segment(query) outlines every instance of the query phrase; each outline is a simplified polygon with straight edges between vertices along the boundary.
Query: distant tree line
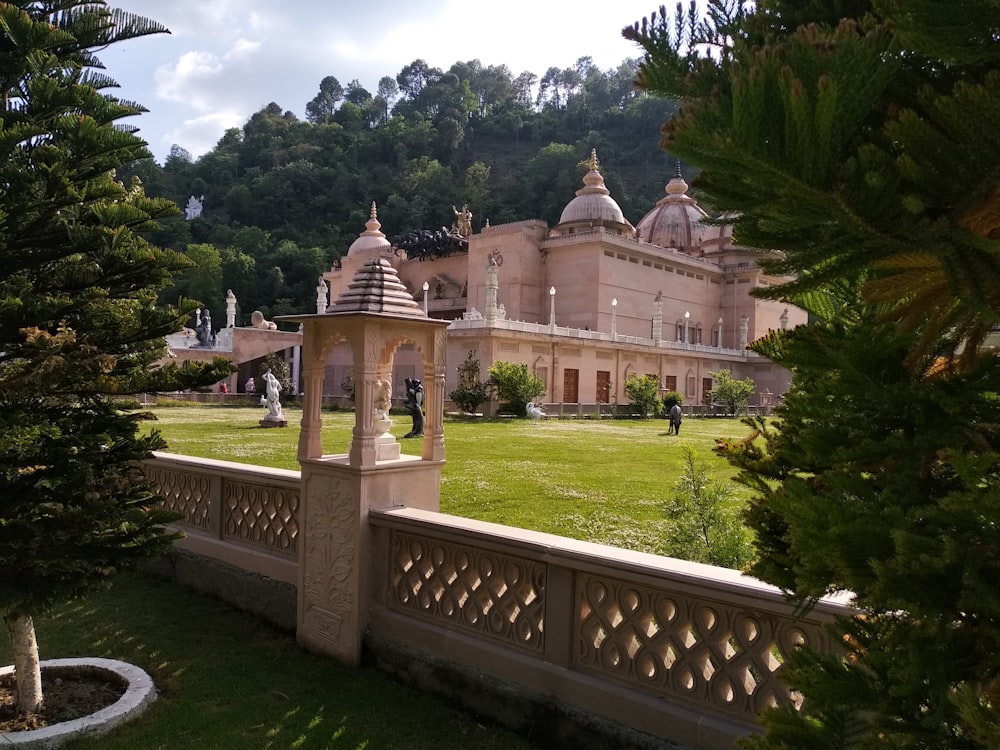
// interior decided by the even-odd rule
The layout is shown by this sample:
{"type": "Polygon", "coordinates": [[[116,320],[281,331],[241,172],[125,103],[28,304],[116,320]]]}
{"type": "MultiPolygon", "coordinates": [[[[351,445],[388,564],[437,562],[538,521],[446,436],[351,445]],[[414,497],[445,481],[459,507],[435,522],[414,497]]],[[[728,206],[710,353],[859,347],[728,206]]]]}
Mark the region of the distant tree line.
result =
{"type": "Polygon", "coordinates": [[[569,69],[550,68],[540,77],[526,71],[516,76],[505,66],[484,66],[477,60],[455,63],[447,72],[416,59],[394,76],[383,76],[374,95],[353,79],[345,86],[332,74],[320,80],[318,94],[305,105],[305,121],[273,102],[251,116],[242,128],[230,128],[211,151],[196,159],[176,144],[162,165],[150,159],[131,163],[119,175],[123,179],[139,176],[148,195],[169,198],[183,206],[191,195],[205,196],[203,213],[192,221],[177,216],[149,238],[156,244],[187,253],[197,264],[161,297],[170,304],[186,297],[201,301],[222,324],[226,289],[232,289],[239,301],[238,324],[258,309],[267,316],[314,311],[316,278],[344,253],[365,226],[373,200],[386,236],[435,231],[452,219],[452,205],[468,204],[475,214],[474,228],[534,217],[553,223],[580,187],[590,149],[596,147],[607,185],[629,218],[636,222],[658,199],[675,166],[659,146],[660,128],[675,108],[675,102],[637,91],[633,86],[637,61],[628,59],[615,69],[601,70],[586,56],[569,69]]]}

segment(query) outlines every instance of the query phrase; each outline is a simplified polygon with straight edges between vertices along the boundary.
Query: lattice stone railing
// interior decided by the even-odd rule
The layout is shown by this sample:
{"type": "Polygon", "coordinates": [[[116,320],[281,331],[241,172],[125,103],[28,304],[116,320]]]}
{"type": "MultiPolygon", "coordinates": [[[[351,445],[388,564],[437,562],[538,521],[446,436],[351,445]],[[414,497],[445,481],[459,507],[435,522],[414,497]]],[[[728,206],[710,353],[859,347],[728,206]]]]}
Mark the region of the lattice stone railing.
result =
{"type": "Polygon", "coordinates": [[[249,547],[290,560],[297,560],[298,553],[300,486],[299,473],[230,462],[209,460],[157,452],[156,458],[145,463],[145,470],[156,491],[164,497],[164,507],[183,514],[183,519],[177,523],[189,533],[201,533],[216,539],[249,547]]]}
{"type": "MultiPolygon", "coordinates": [[[[468,650],[469,665],[487,669],[490,657],[478,654],[501,646],[540,660],[539,669],[557,669],[538,683],[547,691],[568,673],[591,685],[619,685],[598,701],[598,710],[611,707],[625,690],[645,705],[688,706],[688,715],[713,717],[725,742],[752,729],[762,708],[797,700],[780,679],[780,666],[788,655],[801,643],[826,652],[838,647],[829,627],[837,615],[851,612],[841,601],[823,601],[799,618],[779,591],[738,572],[428,512],[403,508],[371,512],[370,518],[386,555],[388,576],[382,603],[387,614],[372,621],[394,629],[392,635],[424,650],[449,639],[448,631],[484,641],[468,650]],[[399,623],[400,616],[413,618],[410,627],[399,623]]],[[[567,682],[566,693],[571,700],[583,689],[567,682]]],[[[718,747],[718,742],[697,740],[691,747],[718,747]]]]}
{"type": "Polygon", "coordinates": [[[510,646],[537,652],[543,649],[542,621],[545,584],[545,566],[536,561],[489,550],[454,544],[431,537],[397,533],[393,535],[389,585],[392,591],[393,606],[410,611],[422,617],[444,621],[453,626],[489,637],[510,646]]]}
{"type": "Polygon", "coordinates": [[[743,719],[752,719],[764,708],[792,700],[788,690],[776,676],[781,664],[796,646],[830,647],[828,637],[822,625],[751,609],[708,593],[698,596],[684,595],[666,584],[646,586],[608,576],[579,572],[576,577],[577,640],[579,647],[573,666],[604,675],[665,697],[675,698],[743,719]]]}

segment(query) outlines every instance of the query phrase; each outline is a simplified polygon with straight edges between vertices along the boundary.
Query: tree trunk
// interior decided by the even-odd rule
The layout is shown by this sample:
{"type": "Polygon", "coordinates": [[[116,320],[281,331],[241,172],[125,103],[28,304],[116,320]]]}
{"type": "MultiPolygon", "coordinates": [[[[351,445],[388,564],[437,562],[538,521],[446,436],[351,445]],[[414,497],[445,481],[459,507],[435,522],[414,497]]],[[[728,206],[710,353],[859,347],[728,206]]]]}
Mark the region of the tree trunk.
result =
{"type": "Polygon", "coordinates": [[[8,616],[6,620],[12,646],[15,671],[16,689],[16,709],[18,714],[37,713],[41,708],[43,698],[40,665],[33,621],[30,616],[8,616]]]}

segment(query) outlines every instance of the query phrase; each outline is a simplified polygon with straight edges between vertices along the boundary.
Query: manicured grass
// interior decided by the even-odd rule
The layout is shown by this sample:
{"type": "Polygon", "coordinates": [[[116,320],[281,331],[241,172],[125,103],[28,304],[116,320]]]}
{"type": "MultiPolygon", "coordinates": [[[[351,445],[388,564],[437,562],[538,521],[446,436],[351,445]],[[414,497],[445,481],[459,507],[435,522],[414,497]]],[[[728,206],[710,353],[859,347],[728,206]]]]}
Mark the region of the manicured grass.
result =
{"type": "MultiPolygon", "coordinates": [[[[430,747],[439,750],[528,750],[536,745],[498,727],[485,725],[413,689],[399,685],[373,667],[349,668],[330,658],[313,655],[297,647],[292,638],[231,607],[175,584],[137,574],[118,576],[112,589],[59,607],[35,621],[42,659],[85,656],[115,658],[144,668],[156,682],[158,697],[145,714],[100,738],[77,740],[65,746],[68,750],[276,750],[280,749],[407,750],[430,747]]],[[[12,659],[7,639],[0,639],[0,664],[10,664],[12,659]]]]}
{"type": "MultiPolygon", "coordinates": [[[[209,750],[237,748],[358,749],[518,750],[536,747],[523,738],[476,720],[414,690],[396,684],[373,668],[352,669],[298,648],[291,637],[227,605],[172,583],[134,573],[118,577],[112,589],[60,606],[35,622],[43,658],[86,655],[119,659],[140,666],[154,677],[160,696],[147,713],[105,737],[69,743],[68,750],[131,750],[138,748],[209,750]]],[[[684,446],[691,446],[714,479],[727,479],[733,470],[710,452],[717,437],[745,435],[746,427],[733,420],[685,420],[680,436],[667,436],[665,421],[475,420],[448,419],[444,428],[448,461],[443,471],[441,504],[443,512],[657,552],[671,523],[663,506],[682,468],[684,446]]],[[[158,407],[156,424],[176,453],[295,469],[300,411],[287,409],[289,428],[259,428],[263,409],[204,406],[158,407]]],[[[354,414],[329,412],[324,413],[324,447],[328,453],[347,452],[354,414]]],[[[393,433],[400,437],[411,427],[408,416],[394,417],[393,433]]],[[[11,663],[9,644],[0,641],[0,664],[11,663]]],[[[419,440],[403,440],[404,452],[418,453],[419,440]]]]}
{"type": "MultiPolygon", "coordinates": [[[[672,523],[663,502],[672,495],[684,461],[684,446],[691,447],[711,478],[727,482],[735,472],[731,466],[712,452],[717,437],[744,437],[749,429],[736,419],[685,419],[679,436],[668,436],[666,420],[591,420],[551,419],[536,421],[519,419],[483,420],[445,418],[446,464],[442,471],[441,512],[661,554],[672,523]]],[[[157,426],[173,452],[298,470],[296,456],[301,410],[287,409],[288,428],[260,428],[257,423],[265,413],[261,408],[206,406],[175,406],[156,408],[157,426]]],[[[347,453],[355,416],[349,412],[323,412],[323,444],[325,453],[347,453]]],[[[412,426],[408,415],[393,415],[392,433],[401,440],[403,453],[419,454],[419,439],[401,439],[412,426]]],[[[741,503],[747,496],[743,487],[732,482],[734,503],[741,503]]]]}

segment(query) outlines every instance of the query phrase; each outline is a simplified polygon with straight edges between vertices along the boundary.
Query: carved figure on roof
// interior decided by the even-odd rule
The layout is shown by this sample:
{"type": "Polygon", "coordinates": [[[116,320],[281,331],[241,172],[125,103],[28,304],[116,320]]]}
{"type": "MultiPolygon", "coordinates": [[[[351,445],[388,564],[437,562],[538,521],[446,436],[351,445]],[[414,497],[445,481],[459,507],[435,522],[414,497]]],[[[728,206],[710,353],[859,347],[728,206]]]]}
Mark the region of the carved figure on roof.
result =
{"type": "Polygon", "coordinates": [[[258,310],[253,312],[251,315],[251,327],[264,330],[277,330],[277,325],[272,321],[267,321],[262,312],[258,310]]]}
{"type": "Polygon", "coordinates": [[[405,250],[408,259],[422,261],[446,257],[454,254],[468,251],[468,241],[460,235],[443,226],[437,230],[412,230],[390,238],[390,242],[394,248],[405,250]]]}
{"type": "Polygon", "coordinates": [[[198,345],[202,347],[211,347],[214,343],[211,318],[209,310],[207,308],[202,311],[199,322],[196,328],[196,336],[198,341],[198,345]]]}
{"type": "Polygon", "coordinates": [[[472,224],[472,213],[469,209],[467,204],[463,204],[462,210],[457,210],[453,204],[453,212],[456,217],[455,228],[455,232],[463,237],[468,237],[473,233],[472,224]]]}
{"type": "Polygon", "coordinates": [[[226,328],[234,328],[237,309],[237,299],[232,290],[233,289],[227,289],[226,300],[226,328]]]}
{"type": "Polygon", "coordinates": [[[317,298],[316,296],[317,314],[321,314],[325,313],[328,305],[329,287],[323,276],[318,277],[318,283],[316,288],[317,298]]]}

